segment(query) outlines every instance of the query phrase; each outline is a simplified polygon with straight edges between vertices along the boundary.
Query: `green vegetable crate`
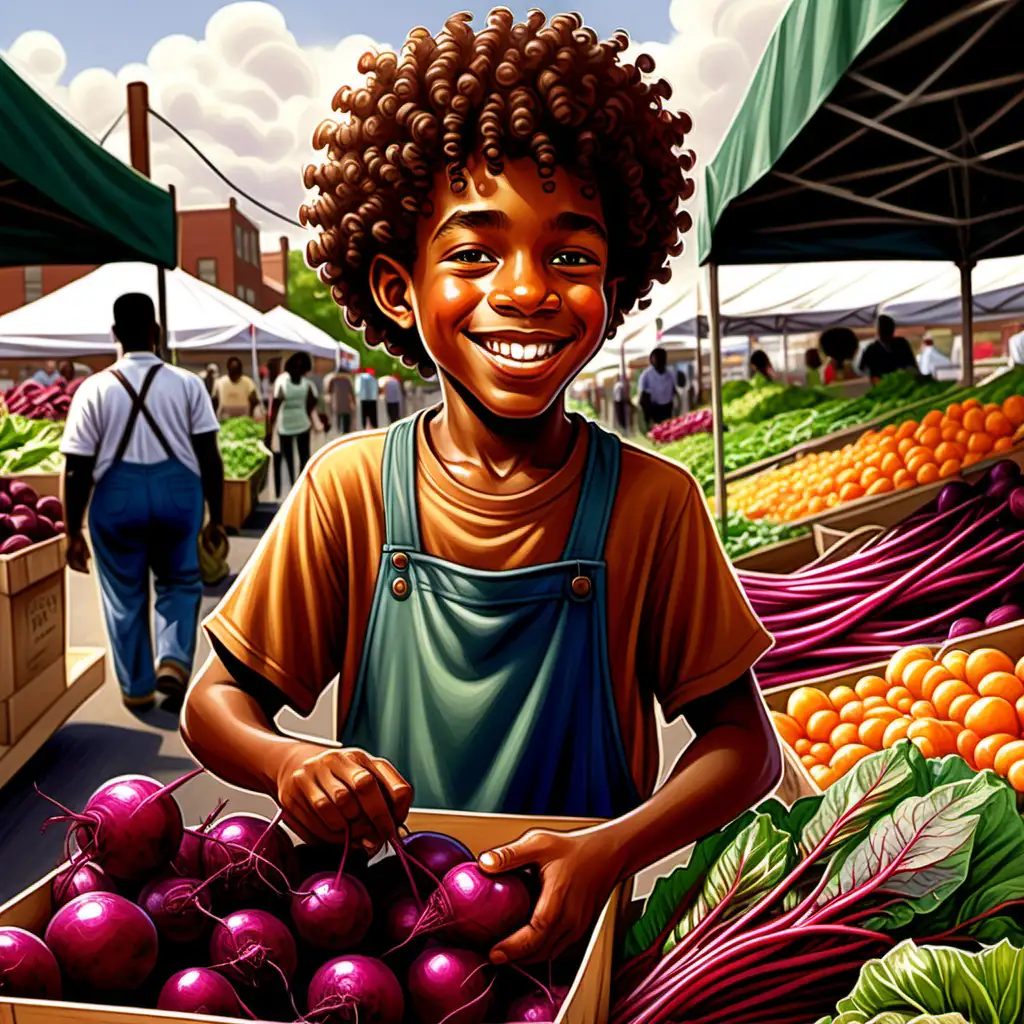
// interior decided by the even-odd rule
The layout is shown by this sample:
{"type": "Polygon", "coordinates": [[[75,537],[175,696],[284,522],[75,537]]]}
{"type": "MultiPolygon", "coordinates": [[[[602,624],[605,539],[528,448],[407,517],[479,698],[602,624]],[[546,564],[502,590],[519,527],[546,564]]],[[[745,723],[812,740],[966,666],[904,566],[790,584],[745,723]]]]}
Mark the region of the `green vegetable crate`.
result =
{"type": "Polygon", "coordinates": [[[225,527],[236,531],[240,530],[252,512],[254,503],[253,494],[254,489],[253,482],[261,470],[257,470],[252,476],[244,479],[225,479],[223,487],[223,523],[225,527]]]}
{"type": "MultiPolygon", "coordinates": [[[[598,917],[579,971],[557,1018],[557,1024],[605,1024],[608,1018],[616,930],[624,898],[622,890],[616,890],[598,917]]],[[[231,1023],[227,1018],[179,1014],[153,1010],[55,1001],[0,998],[0,1024],[194,1024],[201,1021],[231,1023]]],[[[593,821],[562,818],[534,818],[504,815],[427,811],[413,811],[406,822],[412,831],[439,831],[459,839],[475,854],[513,841],[530,829],[538,827],[566,831],[592,825],[593,821]]],[[[52,883],[59,867],[0,908],[0,926],[20,927],[41,936],[53,912],[52,883]]]]}

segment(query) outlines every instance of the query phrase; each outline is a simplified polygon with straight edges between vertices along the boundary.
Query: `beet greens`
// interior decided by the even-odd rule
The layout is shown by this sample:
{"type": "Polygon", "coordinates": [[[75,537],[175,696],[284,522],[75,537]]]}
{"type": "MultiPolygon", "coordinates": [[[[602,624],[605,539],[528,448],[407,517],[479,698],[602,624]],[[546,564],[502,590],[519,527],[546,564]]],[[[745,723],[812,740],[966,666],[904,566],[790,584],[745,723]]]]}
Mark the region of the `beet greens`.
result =
{"type": "Polygon", "coordinates": [[[820,796],[799,800],[790,811],[772,799],[696,845],[690,863],[659,882],[627,939],[627,960],[616,977],[611,1024],[663,1024],[684,1019],[692,1024],[803,1024],[829,1012],[856,981],[861,965],[905,940],[947,944],[1005,939],[1024,945],[1024,918],[1016,916],[1024,900],[1024,880],[1018,864],[1024,829],[1010,786],[992,772],[975,773],[958,757],[927,761],[913,745],[903,740],[890,749],[871,755],[820,796]]]}

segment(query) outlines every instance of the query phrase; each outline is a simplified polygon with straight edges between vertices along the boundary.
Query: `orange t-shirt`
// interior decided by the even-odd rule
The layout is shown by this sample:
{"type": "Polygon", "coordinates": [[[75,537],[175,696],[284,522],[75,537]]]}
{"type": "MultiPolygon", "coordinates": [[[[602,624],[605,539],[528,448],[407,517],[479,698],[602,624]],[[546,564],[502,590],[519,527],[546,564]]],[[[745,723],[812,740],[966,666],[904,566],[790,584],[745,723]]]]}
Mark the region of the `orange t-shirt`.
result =
{"type": "MultiPolygon", "coordinates": [[[[670,721],[691,701],[740,678],[771,646],[771,641],[748,604],[725,557],[700,490],[681,465],[623,443],[619,483],[605,546],[610,674],[623,743],[639,794],[652,794],[661,764],[654,700],[670,721]]],[[[342,438],[316,454],[227,596],[204,626],[235,658],[279,689],[288,704],[301,714],[310,713],[323,689],[339,675],[339,729],[342,733],[355,688],[385,535],[381,474],[385,431],[342,438]]],[[[566,464],[538,485],[515,495],[492,495],[469,490],[449,473],[432,449],[421,416],[417,430],[419,520],[423,550],[436,557],[480,570],[513,569],[560,560],[575,513],[586,457],[587,431],[581,428],[566,464]]]]}

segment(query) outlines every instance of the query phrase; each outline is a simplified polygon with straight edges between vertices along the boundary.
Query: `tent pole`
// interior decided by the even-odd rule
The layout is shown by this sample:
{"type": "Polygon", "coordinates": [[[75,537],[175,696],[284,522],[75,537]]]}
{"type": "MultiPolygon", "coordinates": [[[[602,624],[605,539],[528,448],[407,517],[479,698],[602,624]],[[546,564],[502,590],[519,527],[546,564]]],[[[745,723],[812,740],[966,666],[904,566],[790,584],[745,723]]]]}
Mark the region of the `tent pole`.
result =
{"type": "Polygon", "coordinates": [[[702,328],[703,324],[699,306],[696,321],[695,343],[696,347],[696,406],[701,405],[703,391],[702,354],[702,328]]]}
{"type": "MultiPolygon", "coordinates": [[[[158,303],[159,309],[158,314],[161,331],[160,354],[162,358],[167,359],[170,352],[170,334],[168,326],[167,314],[166,269],[161,265],[158,269],[158,303]]],[[[176,351],[173,359],[176,363],[176,351]]]]}
{"type": "Polygon", "coordinates": [[[961,383],[964,387],[973,385],[974,379],[973,356],[973,308],[972,275],[973,264],[966,259],[959,265],[961,280],[962,336],[961,351],[961,383]]]}
{"type": "Polygon", "coordinates": [[[709,263],[709,299],[711,358],[711,376],[715,470],[715,495],[716,511],[720,521],[720,530],[723,542],[726,536],[727,506],[724,464],[724,433],[722,397],[721,339],[720,324],[718,265],[709,263]]]}
{"type": "Polygon", "coordinates": [[[258,356],[256,338],[256,329],[255,325],[250,325],[250,336],[253,379],[258,388],[260,378],[258,356]]]}
{"type": "Polygon", "coordinates": [[[788,337],[788,332],[784,329],[781,339],[782,365],[782,384],[788,384],[789,368],[788,337]]]}

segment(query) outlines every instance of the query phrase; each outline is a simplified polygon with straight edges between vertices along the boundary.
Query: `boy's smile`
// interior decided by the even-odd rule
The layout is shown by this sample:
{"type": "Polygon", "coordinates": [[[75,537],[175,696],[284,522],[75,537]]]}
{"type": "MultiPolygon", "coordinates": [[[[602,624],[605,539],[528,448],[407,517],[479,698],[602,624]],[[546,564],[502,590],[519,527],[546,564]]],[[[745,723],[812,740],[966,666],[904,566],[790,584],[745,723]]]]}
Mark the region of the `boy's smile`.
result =
{"type": "Polygon", "coordinates": [[[469,162],[465,191],[453,194],[444,173],[438,173],[432,197],[434,210],[417,225],[417,259],[411,273],[380,256],[390,267],[378,270],[378,302],[402,326],[417,325],[433,360],[442,372],[469,390],[492,413],[505,419],[533,418],[546,411],[599,347],[605,335],[612,295],[606,282],[608,242],[600,199],[583,196],[584,182],[559,167],[554,172],[555,191],[547,193],[532,157],[506,161],[503,174],[494,178],[479,160],[469,162]]]}

